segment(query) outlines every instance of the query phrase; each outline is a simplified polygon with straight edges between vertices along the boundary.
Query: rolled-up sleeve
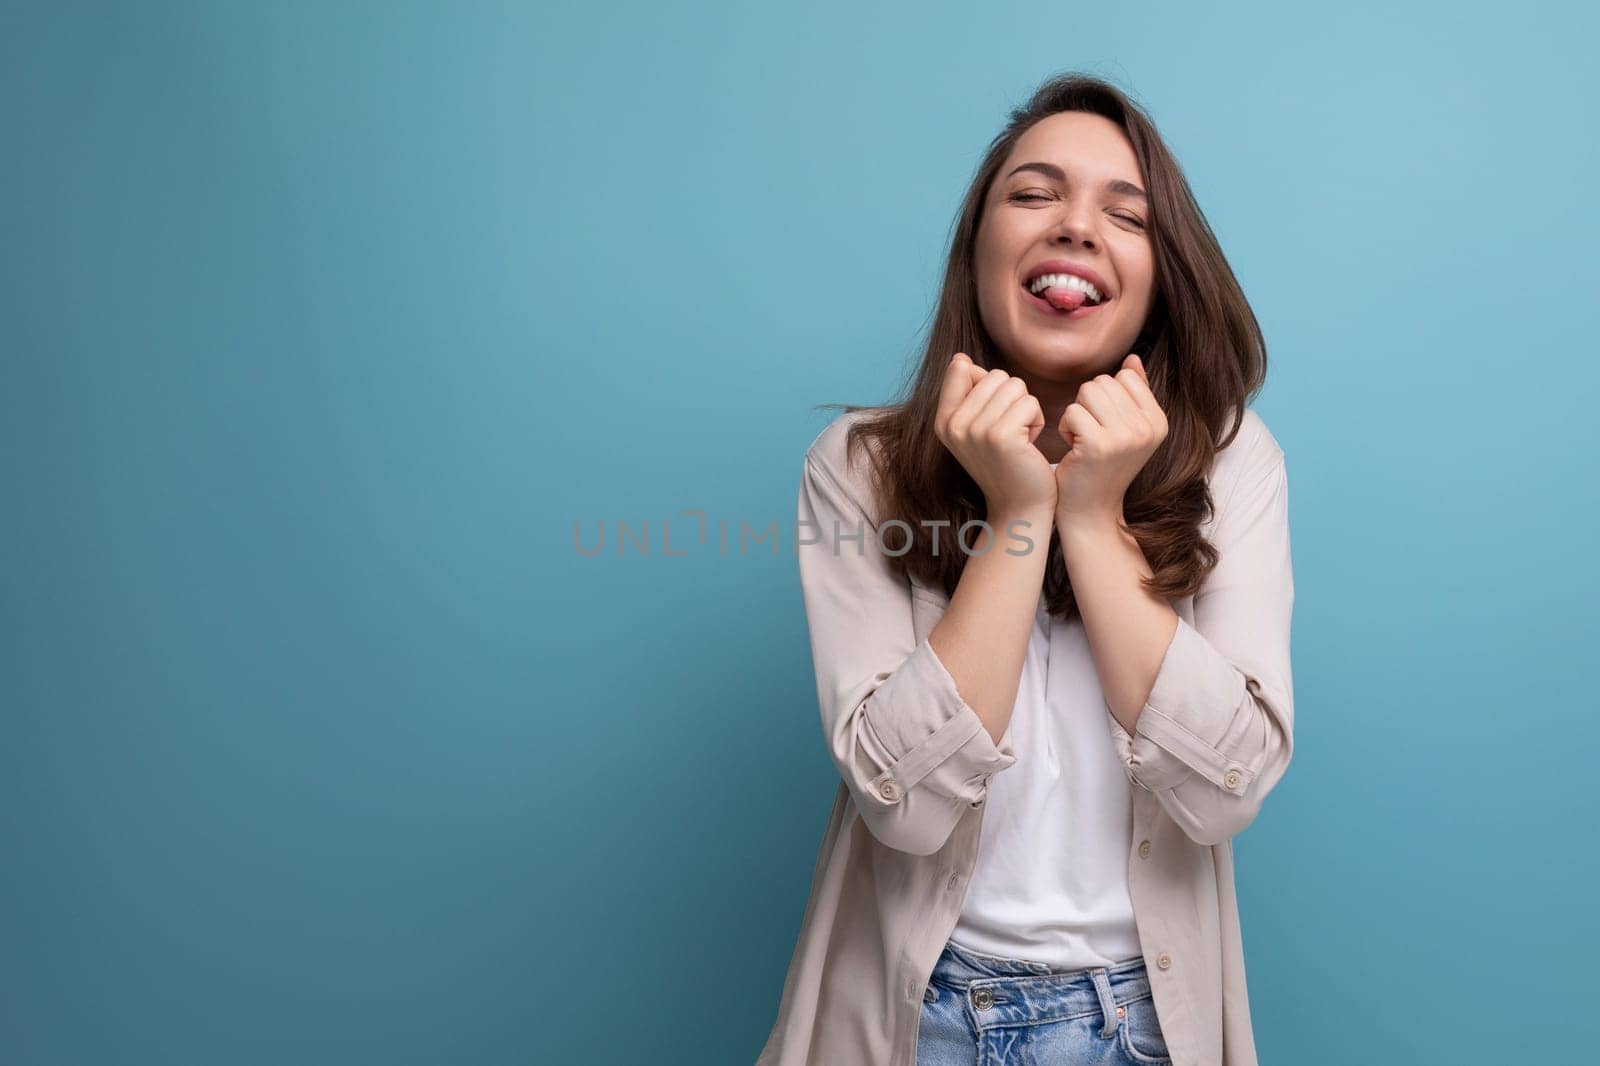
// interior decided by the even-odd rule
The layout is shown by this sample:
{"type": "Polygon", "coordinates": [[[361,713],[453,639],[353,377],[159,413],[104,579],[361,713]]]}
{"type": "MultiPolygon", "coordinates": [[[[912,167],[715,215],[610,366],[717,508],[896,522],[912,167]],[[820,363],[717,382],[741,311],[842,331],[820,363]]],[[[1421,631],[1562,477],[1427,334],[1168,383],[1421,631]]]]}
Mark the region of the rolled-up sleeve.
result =
{"type": "Polygon", "coordinates": [[[1150,790],[1189,837],[1202,844],[1217,844],[1234,836],[1253,822],[1264,800],[1286,771],[1293,748],[1293,704],[1290,641],[1294,592],[1289,534],[1287,473],[1282,450],[1267,437],[1241,471],[1218,514],[1210,540],[1219,550],[1219,561],[1195,595],[1193,624],[1180,617],[1132,737],[1107,709],[1116,748],[1133,782],[1150,790]]]}
{"type": "MultiPolygon", "coordinates": [[[[806,456],[798,500],[797,555],[823,727],[832,758],[869,832],[889,848],[923,856],[941,849],[967,809],[984,801],[990,776],[1017,761],[1008,736],[997,747],[978,715],[962,698],[953,679],[927,640],[915,641],[910,582],[892,571],[878,540],[877,529],[861,500],[862,486],[842,472],[836,472],[815,449],[806,456]]],[[[903,544],[902,529],[887,538],[891,550],[903,544]]]]}

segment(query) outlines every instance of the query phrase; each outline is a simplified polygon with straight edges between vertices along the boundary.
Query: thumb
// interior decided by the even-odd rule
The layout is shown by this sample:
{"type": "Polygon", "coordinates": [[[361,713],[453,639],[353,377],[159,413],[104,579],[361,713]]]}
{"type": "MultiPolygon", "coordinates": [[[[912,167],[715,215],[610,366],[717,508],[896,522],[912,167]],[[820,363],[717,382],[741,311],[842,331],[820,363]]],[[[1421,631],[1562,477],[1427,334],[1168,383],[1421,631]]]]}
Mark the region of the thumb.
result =
{"type": "Polygon", "coordinates": [[[1123,360],[1123,367],[1135,370],[1148,386],[1148,377],[1141,358],[1137,353],[1131,353],[1123,360]]]}

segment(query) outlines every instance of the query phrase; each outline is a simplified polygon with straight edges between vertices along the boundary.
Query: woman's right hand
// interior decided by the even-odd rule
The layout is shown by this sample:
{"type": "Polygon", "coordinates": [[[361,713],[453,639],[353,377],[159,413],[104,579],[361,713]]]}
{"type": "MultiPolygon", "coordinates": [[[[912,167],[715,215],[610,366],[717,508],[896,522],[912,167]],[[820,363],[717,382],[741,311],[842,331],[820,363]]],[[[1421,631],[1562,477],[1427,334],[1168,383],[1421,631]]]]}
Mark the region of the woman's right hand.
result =
{"type": "Polygon", "coordinates": [[[965,353],[957,353],[947,367],[935,419],[935,433],[983,491],[989,516],[1053,513],[1057,493],[1056,479],[1047,459],[1033,444],[1045,425],[1041,406],[1022,381],[1000,369],[986,371],[975,365],[965,353]]]}

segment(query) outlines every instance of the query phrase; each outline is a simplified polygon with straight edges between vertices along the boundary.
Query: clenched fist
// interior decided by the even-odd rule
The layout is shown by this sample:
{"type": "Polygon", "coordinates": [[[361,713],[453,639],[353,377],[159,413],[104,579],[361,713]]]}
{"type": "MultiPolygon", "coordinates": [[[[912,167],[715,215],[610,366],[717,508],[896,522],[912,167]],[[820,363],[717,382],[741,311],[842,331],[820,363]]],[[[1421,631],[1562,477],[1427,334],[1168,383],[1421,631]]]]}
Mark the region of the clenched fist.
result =
{"type": "Polygon", "coordinates": [[[1055,514],[1058,529],[1079,522],[1122,521],[1125,490],[1168,434],[1168,422],[1149,386],[1140,357],[1130,353],[1115,376],[1103,373],[1081,384],[1075,402],[1066,406],[1057,429],[1070,448],[1055,470],[1056,497],[1055,514]]]}
{"type": "Polygon", "coordinates": [[[1056,502],[1057,490],[1050,465],[1034,443],[1045,424],[1040,402],[1028,392],[1023,380],[998,369],[986,371],[975,365],[965,353],[956,353],[946,371],[935,419],[935,433],[983,491],[990,516],[1049,515],[1056,502]]]}

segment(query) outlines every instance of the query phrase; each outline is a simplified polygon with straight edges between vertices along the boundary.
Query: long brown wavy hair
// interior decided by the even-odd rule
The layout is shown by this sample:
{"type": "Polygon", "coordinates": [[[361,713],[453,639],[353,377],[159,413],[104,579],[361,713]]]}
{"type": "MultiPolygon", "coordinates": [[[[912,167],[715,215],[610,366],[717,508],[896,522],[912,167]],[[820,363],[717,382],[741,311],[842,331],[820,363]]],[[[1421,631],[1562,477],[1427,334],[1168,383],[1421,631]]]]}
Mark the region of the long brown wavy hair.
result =
{"type": "MultiPolygon", "coordinates": [[[[867,447],[885,515],[908,523],[912,545],[900,555],[906,539],[884,536],[894,570],[954,592],[968,555],[945,544],[935,556],[930,522],[945,522],[946,532],[987,516],[980,487],[934,434],[934,420],[946,366],[956,351],[966,352],[978,367],[1012,369],[981,323],[973,264],[975,242],[990,186],[1020,137],[1039,120],[1067,110],[1094,113],[1117,123],[1133,147],[1149,197],[1148,227],[1156,269],[1152,309],[1134,346],[1169,424],[1166,438],[1130,484],[1124,498],[1124,520],[1154,572],[1144,587],[1168,600],[1194,594],[1219,559],[1217,551],[1198,531],[1215,508],[1205,479],[1215,455],[1237,435],[1247,405],[1265,381],[1266,349],[1260,326],[1180,168],[1144,110],[1114,85],[1084,73],[1070,72],[1050,77],[1023,106],[1012,110],[1006,127],[991,143],[969,187],[952,237],[941,292],[920,366],[893,403],[850,427],[847,448],[867,447]]],[[[1050,614],[1069,619],[1077,608],[1057,536],[1052,532],[1044,584],[1050,614]]],[[[870,406],[834,403],[817,406],[861,412],[870,406]]]]}

